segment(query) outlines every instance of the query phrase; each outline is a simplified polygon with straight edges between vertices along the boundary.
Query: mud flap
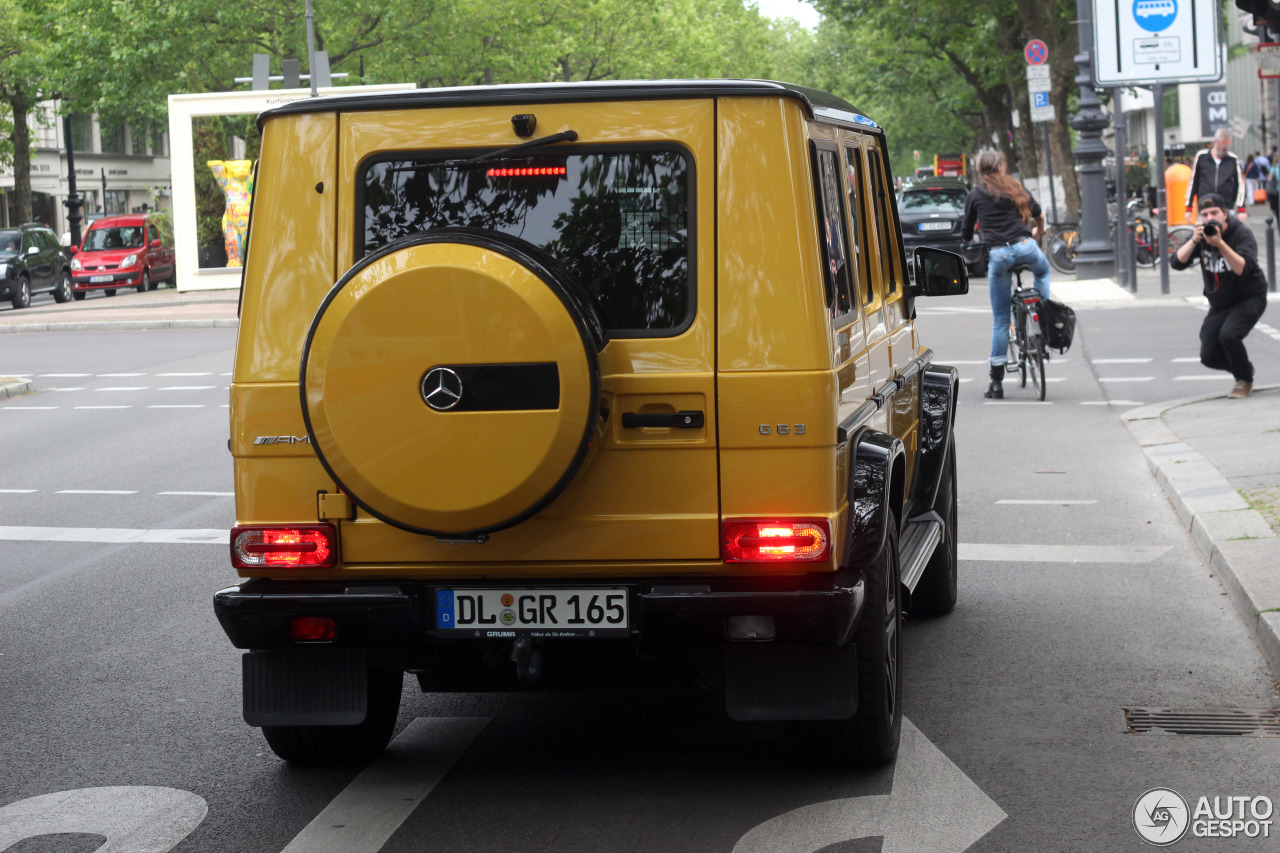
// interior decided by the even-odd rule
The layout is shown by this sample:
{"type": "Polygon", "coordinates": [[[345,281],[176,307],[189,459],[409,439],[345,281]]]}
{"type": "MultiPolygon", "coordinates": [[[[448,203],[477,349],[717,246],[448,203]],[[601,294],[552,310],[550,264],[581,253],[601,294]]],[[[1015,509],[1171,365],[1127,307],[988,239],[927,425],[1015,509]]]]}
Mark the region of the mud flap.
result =
{"type": "Polygon", "coordinates": [[[730,645],[725,648],[725,690],[726,710],[730,718],[739,721],[843,720],[853,717],[857,709],[857,658],[855,645],[850,643],[840,647],[746,644],[730,645]]]}
{"type": "Polygon", "coordinates": [[[243,710],[245,721],[252,726],[344,726],[361,724],[366,718],[368,698],[368,679],[366,653],[363,647],[313,646],[253,651],[242,656],[243,690],[243,710]]]}

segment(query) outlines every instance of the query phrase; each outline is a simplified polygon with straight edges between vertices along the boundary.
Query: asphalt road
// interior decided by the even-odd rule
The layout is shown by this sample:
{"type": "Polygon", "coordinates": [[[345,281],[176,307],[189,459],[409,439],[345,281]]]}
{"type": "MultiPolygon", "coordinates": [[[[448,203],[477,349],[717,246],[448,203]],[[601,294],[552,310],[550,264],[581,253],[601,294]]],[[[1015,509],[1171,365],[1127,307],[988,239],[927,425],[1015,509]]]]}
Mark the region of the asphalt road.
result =
{"type": "MultiPolygon", "coordinates": [[[[1077,345],[1050,363],[1047,405],[1009,384],[1002,405],[982,400],[990,318],[981,286],[966,298],[921,302],[920,337],[965,378],[959,415],[961,599],[953,615],[908,621],[904,750],[895,768],[852,772],[812,766],[794,756],[780,727],[729,724],[711,695],[679,690],[554,694],[423,695],[407,680],[396,741],[386,757],[365,770],[297,770],[281,763],[240,717],[239,659],[212,617],[211,593],[233,580],[222,532],[234,522],[226,404],[234,329],[47,333],[0,336],[0,375],[33,375],[39,393],[0,403],[0,740],[0,836],[39,824],[49,835],[18,842],[13,851],[89,851],[134,820],[159,850],[610,851],[1132,851],[1145,847],[1132,826],[1134,802],[1148,789],[1165,785],[1186,797],[1265,796],[1280,802],[1280,739],[1126,734],[1124,707],[1272,708],[1280,699],[1263,659],[1151,475],[1117,413],[1130,405],[1226,388],[1230,378],[1181,379],[1208,372],[1192,362],[1201,311],[1193,306],[1081,311],[1077,345]],[[117,531],[149,531],[150,542],[68,541],[132,536],[117,531]]],[[[1280,376],[1280,344],[1259,332],[1250,340],[1261,383],[1280,376]]],[[[1275,839],[1186,839],[1178,850],[1274,850],[1275,839]]]]}

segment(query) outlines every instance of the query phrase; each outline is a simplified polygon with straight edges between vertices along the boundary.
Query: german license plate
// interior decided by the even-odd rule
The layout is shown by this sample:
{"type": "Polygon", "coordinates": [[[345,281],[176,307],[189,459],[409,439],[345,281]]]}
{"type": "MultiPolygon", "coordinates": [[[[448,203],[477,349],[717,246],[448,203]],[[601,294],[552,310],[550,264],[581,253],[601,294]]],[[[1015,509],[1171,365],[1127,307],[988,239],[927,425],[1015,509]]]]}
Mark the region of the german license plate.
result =
{"type": "Polygon", "coordinates": [[[90,277],[90,281],[94,283],[109,282],[114,279],[114,275],[96,275],[90,277]]]}
{"type": "Polygon", "coordinates": [[[949,231],[952,227],[952,223],[948,221],[939,221],[935,222],[923,222],[918,225],[921,232],[930,231],[949,231]]]}
{"type": "Polygon", "coordinates": [[[479,637],[500,637],[527,636],[538,638],[625,636],[629,634],[629,606],[627,590],[620,588],[544,589],[441,589],[436,591],[436,629],[441,633],[479,637]]]}

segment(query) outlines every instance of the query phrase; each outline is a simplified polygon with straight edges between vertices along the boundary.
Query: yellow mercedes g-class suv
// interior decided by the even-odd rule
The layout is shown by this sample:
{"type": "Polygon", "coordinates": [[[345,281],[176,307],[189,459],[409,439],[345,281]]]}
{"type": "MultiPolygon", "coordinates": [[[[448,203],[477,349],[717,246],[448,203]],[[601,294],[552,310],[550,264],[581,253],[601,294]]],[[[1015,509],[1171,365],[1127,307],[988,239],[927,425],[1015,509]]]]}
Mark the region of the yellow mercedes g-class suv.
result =
{"type": "Polygon", "coordinates": [[[427,691],[529,689],[604,670],[625,679],[639,661],[712,672],[733,720],[791,720],[798,736],[849,763],[880,764],[896,755],[901,723],[903,611],[945,613],[956,601],[955,369],[936,365],[914,330],[914,298],[966,292],[964,262],[943,250],[917,249],[910,266],[902,250],[884,131],[843,99],[774,81],[708,80],[476,87],[310,98],[263,113],[230,407],[237,518],[230,559],[244,581],[215,595],[216,616],[243,657],[244,715],[283,759],[303,764],[367,761],[392,735],[406,671],[427,691]]]}

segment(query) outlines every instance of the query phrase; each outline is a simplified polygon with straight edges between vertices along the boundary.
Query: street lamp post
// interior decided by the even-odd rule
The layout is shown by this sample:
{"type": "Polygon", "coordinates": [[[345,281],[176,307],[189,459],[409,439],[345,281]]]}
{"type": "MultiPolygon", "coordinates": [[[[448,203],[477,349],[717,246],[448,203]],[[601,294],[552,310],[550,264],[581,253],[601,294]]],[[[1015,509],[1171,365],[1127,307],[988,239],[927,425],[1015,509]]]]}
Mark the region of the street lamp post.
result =
{"type": "Polygon", "coordinates": [[[1108,277],[1114,273],[1114,255],[1108,235],[1104,168],[1101,161],[1110,153],[1100,137],[1109,122],[1094,91],[1092,77],[1092,0],[1077,0],[1078,29],[1081,52],[1074,58],[1079,72],[1075,80],[1079,88],[1078,110],[1071,120],[1071,126],[1078,131],[1079,142],[1073,153],[1077,161],[1081,188],[1081,242],[1077,250],[1075,261],[1077,278],[1082,280],[1108,277]]]}
{"type": "Polygon", "coordinates": [[[71,118],[70,114],[64,112],[63,120],[66,149],[68,174],[68,196],[64,203],[67,208],[67,217],[71,241],[71,245],[76,246],[80,244],[82,235],[80,230],[82,201],[77,193],[71,118]]]}

